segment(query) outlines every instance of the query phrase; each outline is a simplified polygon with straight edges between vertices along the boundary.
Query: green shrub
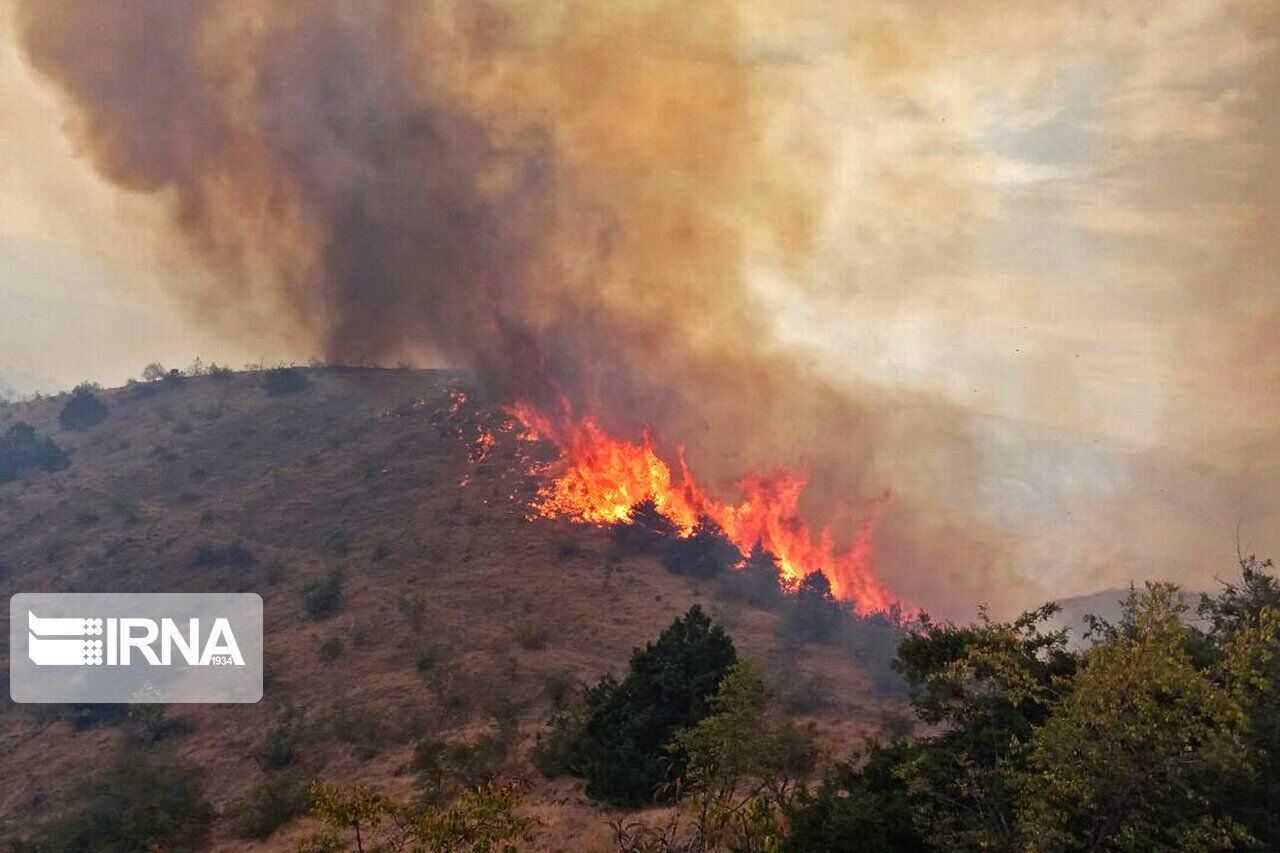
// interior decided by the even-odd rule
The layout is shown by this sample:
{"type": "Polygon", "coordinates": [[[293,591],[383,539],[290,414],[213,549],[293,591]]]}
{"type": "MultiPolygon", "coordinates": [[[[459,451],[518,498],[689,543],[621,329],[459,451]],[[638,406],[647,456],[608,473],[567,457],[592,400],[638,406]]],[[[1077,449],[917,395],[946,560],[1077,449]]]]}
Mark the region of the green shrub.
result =
{"type": "Polygon", "coordinates": [[[233,542],[221,545],[208,543],[201,543],[197,548],[193,561],[196,566],[202,568],[227,567],[243,569],[251,566],[257,561],[252,552],[242,542],[233,542]]]}
{"type": "Polygon", "coordinates": [[[60,426],[65,430],[87,430],[100,423],[106,418],[108,411],[107,406],[95,392],[96,386],[85,382],[74,389],[59,415],[60,426]]]}
{"type": "Polygon", "coordinates": [[[667,785],[684,774],[684,754],[667,748],[677,731],[690,727],[711,712],[710,698],[737,657],[732,640],[695,605],[664,631],[656,641],[633,652],[628,673],[620,682],[608,675],[582,695],[580,702],[556,714],[551,721],[551,730],[539,744],[534,759],[540,769],[551,773],[566,772],[585,778],[587,795],[606,803],[636,807],[673,796],[667,785]]]}
{"type": "Polygon", "coordinates": [[[325,662],[330,662],[335,660],[342,655],[343,648],[343,644],[340,638],[336,637],[330,637],[323,641],[319,648],[319,659],[325,662]]]}
{"type": "Polygon", "coordinates": [[[301,738],[301,720],[299,715],[293,708],[286,708],[277,722],[266,733],[253,750],[253,756],[263,770],[279,770],[290,766],[297,758],[297,748],[301,738]]]}
{"type": "Polygon", "coordinates": [[[547,630],[544,624],[537,617],[530,616],[518,621],[513,630],[514,637],[521,648],[528,650],[539,650],[545,646],[547,637],[547,630]]]}
{"type": "Polygon", "coordinates": [[[304,610],[310,618],[318,620],[330,617],[341,608],[343,593],[343,581],[342,572],[338,569],[330,569],[311,579],[301,588],[304,610]]]}
{"type": "Polygon", "coordinates": [[[207,844],[214,815],[203,789],[204,771],[164,755],[135,748],[120,749],[104,770],[90,774],[76,786],[69,799],[74,811],[39,828],[33,837],[17,843],[13,850],[46,853],[125,853],[129,851],[162,850],[178,853],[201,850],[207,844]]]}
{"type": "Polygon", "coordinates": [[[70,463],[66,452],[50,438],[40,438],[33,427],[24,422],[17,422],[8,427],[0,438],[0,483],[11,481],[33,470],[53,472],[65,469],[70,463]]]}
{"type": "Polygon", "coordinates": [[[281,775],[264,780],[253,786],[246,795],[232,805],[228,813],[235,836],[243,839],[266,840],[280,827],[297,817],[306,813],[310,805],[310,797],[306,781],[289,775],[281,775]]]}

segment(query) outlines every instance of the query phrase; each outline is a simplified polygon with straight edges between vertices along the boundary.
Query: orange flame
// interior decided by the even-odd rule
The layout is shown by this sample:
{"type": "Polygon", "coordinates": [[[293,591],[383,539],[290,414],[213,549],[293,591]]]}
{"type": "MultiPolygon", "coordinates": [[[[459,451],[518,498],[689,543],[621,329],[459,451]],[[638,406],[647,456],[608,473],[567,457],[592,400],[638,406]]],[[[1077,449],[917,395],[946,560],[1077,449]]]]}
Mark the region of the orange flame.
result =
{"type": "Polygon", "coordinates": [[[532,510],[545,517],[562,517],[581,522],[614,524],[628,521],[632,506],[647,499],[686,536],[693,532],[700,517],[708,517],[722,528],[727,538],[745,555],[758,543],[778,558],[784,577],[794,582],[817,570],[825,573],[837,598],[851,602],[859,613],[884,611],[899,603],[897,597],[876,578],[871,568],[872,536],[880,510],[889,495],[871,505],[868,517],[858,526],[851,546],[838,550],[829,529],[815,535],[800,516],[798,504],[806,478],[783,470],[766,477],[751,477],[738,484],[746,498],[734,505],[707,497],[688,470],[681,451],[679,481],[674,478],[670,467],[658,454],[647,432],[641,445],[611,437],[590,417],[575,421],[566,402],[561,404],[559,416],[552,418],[525,404],[517,404],[508,411],[526,427],[521,437],[530,440],[549,438],[562,452],[561,473],[540,489],[532,510]]]}

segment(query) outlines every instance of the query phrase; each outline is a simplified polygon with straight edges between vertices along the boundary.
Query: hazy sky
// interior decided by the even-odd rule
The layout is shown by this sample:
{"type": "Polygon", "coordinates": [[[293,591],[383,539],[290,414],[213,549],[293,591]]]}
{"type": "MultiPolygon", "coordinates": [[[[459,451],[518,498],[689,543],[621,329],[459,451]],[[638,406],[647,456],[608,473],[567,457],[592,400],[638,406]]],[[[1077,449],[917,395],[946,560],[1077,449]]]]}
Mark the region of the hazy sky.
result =
{"type": "MultiPolygon", "coordinates": [[[[701,199],[693,228],[732,230],[734,297],[768,320],[769,347],[836,386],[923,397],[961,416],[978,472],[940,487],[950,504],[969,502],[1007,569],[1028,586],[1073,593],[1149,574],[1169,574],[1199,585],[1229,570],[1238,526],[1248,547],[1275,553],[1279,539],[1280,357],[1273,339],[1280,314],[1280,132],[1280,9],[1273,0],[866,2],[791,0],[711,4],[727,17],[659,0],[629,0],[609,10],[511,0],[493,5],[507,22],[494,57],[448,43],[444,88],[467,92],[482,118],[514,110],[553,127],[558,153],[579,181],[606,174],[622,203],[649,204],[656,192],[701,199]],[[678,141],[709,131],[735,133],[735,159],[688,152],[678,141]],[[749,106],[733,110],[686,93],[738,94],[740,84],[749,106]],[[561,49],[595,76],[576,85],[554,57],[561,49]],[[529,90],[500,94],[514,64],[529,90]],[[734,68],[731,86],[716,68],[734,68]]],[[[294,324],[274,334],[269,303],[250,324],[209,295],[224,283],[167,238],[167,192],[132,193],[105,182],[64,133],[65,102],[24,63],[6,5],[0,63],[0,369],[67,383],[86,377],[115,384],[150,361],[305,359],[323,347],[294,324]]],[[[890,480],[928,454],[929,430],[916,419],[879,454],[868,476],[890,480]]],[[[632,243],[661,255],[663,242],[642,234],[632,243]]],[[[907,589],[928,590],[931,577],[905,577],[907,589]]],[[[952,474],[938,468],[919,482],[937,485],[952,474]]],[[[943,559],[945,536],[938,544],[918,559],[943,559]]],[[[456,21],[424,25],[456,37],[456,21]]]]}

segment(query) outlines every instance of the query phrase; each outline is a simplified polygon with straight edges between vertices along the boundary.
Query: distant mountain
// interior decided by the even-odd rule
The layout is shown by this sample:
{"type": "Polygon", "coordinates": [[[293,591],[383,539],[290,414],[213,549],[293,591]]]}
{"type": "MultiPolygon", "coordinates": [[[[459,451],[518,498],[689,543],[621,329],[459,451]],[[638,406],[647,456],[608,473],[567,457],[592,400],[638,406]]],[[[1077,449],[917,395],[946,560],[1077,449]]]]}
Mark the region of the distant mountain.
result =
{"type": "MultiPolygon", "coordinates": [[[[1129,587],[1116,587],[1089,594],[1060,599],[1056,603],[1062,608],[1051,622],[1051,629],[1066,627],[1071,630],[1071,643],[1076,646],[1083,644],[1083,637],[1088,628],[1083,619],[1090,614],[1113,623],[1119,620],[1122,612],[1122,603],[1129,593],[1129,587]]],[[[1196,609],[1201,595],[1201,591],[1184,591],[1183,596],[1189,608],[1188,621],[1194,624],[1198,623],[1196,609]]]]}

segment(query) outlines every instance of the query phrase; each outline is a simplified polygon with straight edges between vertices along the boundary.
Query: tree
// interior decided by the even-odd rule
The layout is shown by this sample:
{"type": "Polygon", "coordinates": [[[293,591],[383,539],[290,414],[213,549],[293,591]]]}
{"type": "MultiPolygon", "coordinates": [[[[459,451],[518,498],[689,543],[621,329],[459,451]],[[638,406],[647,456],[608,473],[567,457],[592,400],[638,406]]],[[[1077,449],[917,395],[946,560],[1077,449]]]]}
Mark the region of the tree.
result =
{"type": "Polygon", "coordinates": [[[51,438],[40,438],[33,427],[20,421],[9,426],[0,438],[0,483],[12,481],[32,470],[53,472],[65,469],[70,463],[66,452],[51,438]]]}
{"type": "Polygon", "coordinates": [[[677,792],[671,785],[684,774],[686,756],[681,751],[671,752],[666,748],[678,731],[694,725],[713,710],[710,701],[722,679],[738,659],[731,639],[695,605],[666,629],[655,642],[633,652],[627,674],[620,682],[609,675],[584,692],[578,703],[558,713],[552,720],[552,730],[541,739],[533,760],[545,771],[571,773],[586,779],[586,794],[597,800],[620,806],[640,806],[674,798],[677,792]]]}
{"type": "Polygon", "coordinates": [[[724,846],[747,853],[774,849],[785,831],[781,819],[794,793],[797,780],[812,771],[816,757],[812,729],[802,730],[770,708],[773,693],[757,664],[748,660],[734,665],[725,676],[711,702],[714,712],[676,735],[670,750],[686,755],[686,774],[680,783],[681,791],[696,816],[692,850],[718,849],[724,846]]]}
{"type": "Polygon", "coordinates": [[[797,586],[785,620],[785,627],[788,633],[805,641],[823,643],[831,641],[850,618],[849,609],[834,597],[829,580],[822,572],[816,571],[805,576],[797,586]]]}
{"type": "Polygon", "coordinates": [[[843,853],[852,849],[865,853],[922,853],[933,849],[916,826],[916,811],[921,805],[921,796],[910,791],[902,773],[903,768],[910,767],[921,747],[906,741],[897,741],[889,744],[871,743],[862,758],[836,764],[815,791],[799,790],[786,809],[788,831],[780,846],[785,853],[843,853]]]}
{"type": "Polygon", "coordinates": [[[678,530],[674,523],[661,513],[653,499],[648,498],[631,506],[627,521],[613,525],[610,536],[622,551],[634,554],[644,554],[655,553],[677,536],[678,530]]]}
{"type": "Polygon", "coordinates": [[[108,414],[107,407],[95,392],[95,386],[88,383],[83,383],[74,389],[59,415],[60,426],[65,430],[87,430],[102,422],[108,414]]]}
{"type": "Polygon", "coordinates": [[[726,591],[733,597],[741,599],[756,607],[765,608],[775,608],[781,605],[785,599],[786,588],[782,578],[780,565],[775,555],[765,549],[757,542],[738,570],[726,580],[726,591]]]}
{"type": "Polygon", "coordinates": [[[705,579],[717,576],[728,570],[741,561],[741,553],[725,536],[723,531],[713,520],[703,517],[688,537],[678,537],[670,541],[663,550],[662,560],[665,568],[674,574],[705,579]]]}
{"type": "Polygon", "coordinates": [[[920,740],[898,772],[916,803],[914,824],[923,837],[940,849],[1009,849],[1015,842],[1017,802],[1016,774],[1025,766],[1025,751],[1020,747],[1049,716],[1051,705],[1075,670],[1075,658],[1066,648],[1066,630],[1043,633],[1039,627],[1058,610],[1051,603],[1007,623],[992,622],[983,610],[979,624],[961,628],[935,623],[926,615],[900,645],[896,665],[911,688],[913,709],[923,722],[944,728],[940,734],[920,740]]]}
{"type": "Polygon", "coordinates": [[[1051,715],[1030,740],[1031,767],[1020,775],[1020,833],[1028,850],[1090,850],[1145,851],[1222,850],[1251,841],[1243,826],[1220,811],[1214,792],[1233,777],[1247,774],[1246,718],[1242,708],[1213,670],[1199,670],[1185,648],[1189,630],[1181,618],[1187,608],[1176,585],[1148,582],[1145,592],[1130,591],[1118,629],[1110,639],[1085,651],[1070,691],[1054,704],[1051,715]]]}

